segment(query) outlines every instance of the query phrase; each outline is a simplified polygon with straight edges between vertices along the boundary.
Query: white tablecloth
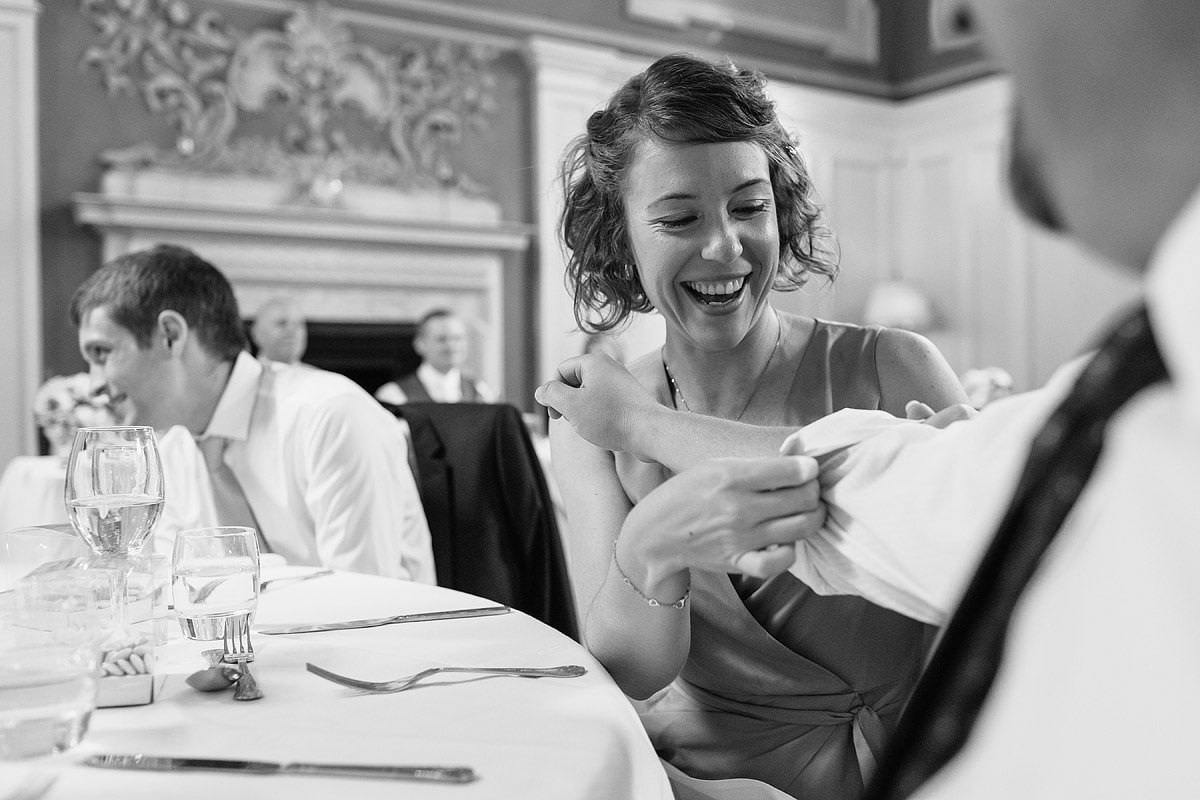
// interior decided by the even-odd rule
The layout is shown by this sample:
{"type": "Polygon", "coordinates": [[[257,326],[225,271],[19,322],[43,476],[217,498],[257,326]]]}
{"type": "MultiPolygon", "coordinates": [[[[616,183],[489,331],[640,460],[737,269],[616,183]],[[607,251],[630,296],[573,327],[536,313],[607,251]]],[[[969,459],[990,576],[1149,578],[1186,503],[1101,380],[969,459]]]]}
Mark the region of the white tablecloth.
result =
{"type": "Polygon", "coordinates": [[[11,460],[0,475],[0,533],[18,527],[42,524],[67,522],[64,498],[65,466],[58,456],[18,456],[11,460]]]}
{"type": "MultiPolygon", "coordinates": [[[[159,692],[152,705],[97,710],[85,742],[46,767],[60,772],[47,800],[82,797],[160,800],[231,798],[446,798],[542,798],[564,800],[575,798],[672,798],[668,781],[633,709],[601,666],[576,642],[516,610],[506,615],[286,636],[256,635],[253,669],[267,697],[256,702],[234,702],[231,692],[200,694],[183,683],[185,675],[205,665],[199,651],[215,645],[175,638],[159,651],[159,692]],[[356,763],[466,765],[478,772],[477,782],[461,785],[320,777],[244,776],[202,772],[159,773],[89,768],[78,763],[92,753],[137,753],[162,755],[356,763]],[[455,675],[437,678],[428,686],[393,695],[361,695],[305,672],[306,660],[363,679],[390,679],[436,665],[549,666],[573,663],[586,665],[590,673],[575,679],[533,679],[455,675]]],[[[340,573],[269,590],[263,594],[255,626],[319,622],[493,604],[456,591],[371,576],[340,573]]],[[[11,784],[21,764],[0,765],[11,784]]],[[[284,574],[303,574],[312,568],[283,567],[284,574]]]]}

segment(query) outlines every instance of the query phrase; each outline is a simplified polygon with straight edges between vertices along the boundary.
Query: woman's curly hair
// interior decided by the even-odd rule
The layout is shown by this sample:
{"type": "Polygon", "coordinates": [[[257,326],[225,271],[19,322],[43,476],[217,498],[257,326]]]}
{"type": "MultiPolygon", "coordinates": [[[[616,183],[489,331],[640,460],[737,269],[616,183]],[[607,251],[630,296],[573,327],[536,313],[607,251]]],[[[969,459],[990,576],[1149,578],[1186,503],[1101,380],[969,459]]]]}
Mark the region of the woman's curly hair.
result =
{"type": "Polygon", "coordinates": [[[558,232],[567,252],[566,283],[573,296],[576,322],[587,333],[617,329],[634,313],[653,309],[639,280],[629,242],[621,193],[624,178],[639,143],[652,136],[677,144],[751,141],[761,145],[768,158],[780,239],[780,266],[773,288],[784,291],[799,289],[813,272],[833,281],[838,269],[831,235],[814,198],[810,177],[791,136],[785,131],[765,90],[766,80],[760,73],[712,63],[686,54],[673,54],[660,58],[643,72],[628,80],[610,99],[605,108],[590,115],[585,133],[572,142],[564,155],[561,172],[565,201],[558,232]]]}

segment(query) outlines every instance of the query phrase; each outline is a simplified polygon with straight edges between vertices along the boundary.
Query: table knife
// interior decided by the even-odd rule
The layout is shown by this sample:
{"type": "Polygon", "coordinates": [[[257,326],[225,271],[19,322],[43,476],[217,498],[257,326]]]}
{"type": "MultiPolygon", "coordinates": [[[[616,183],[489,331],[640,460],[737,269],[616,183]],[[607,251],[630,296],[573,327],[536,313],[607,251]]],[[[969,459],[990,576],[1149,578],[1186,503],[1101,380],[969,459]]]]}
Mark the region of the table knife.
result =
{"type": "Polygon", "coordinates": [[[471,768],[460,766],[412,766],[333,764],[297,762],[288,763],[229,759],[167,757],[141,754],[103,754],[89,757],[83,763],[88,766],[106,768],[160,771],[202,770],[255,774],[315,775],[460,783],[473,782],[477,776],[471,768]]]}
{"type": "Polygon", "coordinates": [[[511,612],[509,606],[498,605],[475,608],[417,613],[378,618],[309,625],[258,628],[255,632],[267,635],[278,635],[366,628],[401,623],[442,620],[504,614],[511,612]]]}

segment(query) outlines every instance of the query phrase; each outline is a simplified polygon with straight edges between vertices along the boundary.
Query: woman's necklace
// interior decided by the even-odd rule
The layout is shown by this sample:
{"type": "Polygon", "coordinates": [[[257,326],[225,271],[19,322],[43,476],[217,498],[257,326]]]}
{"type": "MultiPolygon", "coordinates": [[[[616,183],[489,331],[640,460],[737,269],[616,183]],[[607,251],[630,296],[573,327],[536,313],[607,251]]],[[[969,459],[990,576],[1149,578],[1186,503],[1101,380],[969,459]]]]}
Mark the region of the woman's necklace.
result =
{"type": "MultiPolygon", "coordinates": [[[[777,319],[777,338],[770,356],[758,376],[741,410],[732,420],[740,421],[754,399],[765,379],[767,373],[780,347],[782,336],[782,321],[777,319]]],[[[664,357],[663,362],[665,375],[670,389],[673,404],[676,409],[682,408],[686,412],[693,413],[672,374],[664,357]]]]}

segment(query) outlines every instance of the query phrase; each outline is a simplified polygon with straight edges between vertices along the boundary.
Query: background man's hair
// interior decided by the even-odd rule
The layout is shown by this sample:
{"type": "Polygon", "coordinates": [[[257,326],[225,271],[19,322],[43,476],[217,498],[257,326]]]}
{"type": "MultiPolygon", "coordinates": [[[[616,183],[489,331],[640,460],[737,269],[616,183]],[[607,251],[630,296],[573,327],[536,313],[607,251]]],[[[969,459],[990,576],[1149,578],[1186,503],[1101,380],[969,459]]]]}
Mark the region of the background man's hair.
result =
{"type": "Polygon", "coordinates": [[[438,307],[429,310],[419,319],[417,327],[417,335],[422,335],[425,331],[428,323],[436,319],[445,318],[457,318],[459,315],[451,309],[443,307],[438,307]]]}

